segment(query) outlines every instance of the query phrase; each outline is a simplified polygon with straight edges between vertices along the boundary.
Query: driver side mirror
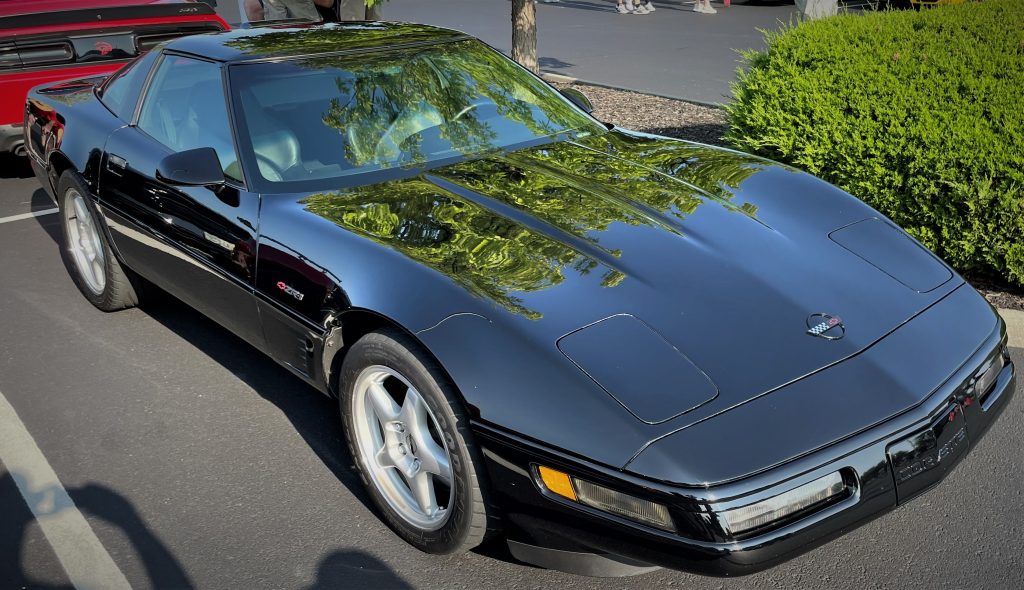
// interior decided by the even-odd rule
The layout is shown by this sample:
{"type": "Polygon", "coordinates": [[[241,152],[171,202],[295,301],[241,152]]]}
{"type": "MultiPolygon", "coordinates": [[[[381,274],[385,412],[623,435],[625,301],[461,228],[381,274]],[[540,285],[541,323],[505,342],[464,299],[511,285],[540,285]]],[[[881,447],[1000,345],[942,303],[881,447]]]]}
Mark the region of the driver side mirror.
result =
{"type": "Polygon", "coordinates": [[[561,94],[587,113],[591,114],[594,109],[593,105],[589,98],[582,92],[573,88],[563,88],[559,90],[561,94]]]}
{"type": "Polygon", "coordinates": [[[220,185],[225,182],[223,170],[215,149],[208,147],[203,147],[171,154],[162,159],[157,166],[156,173],[157,179],[173,185],[184,186],[199,186],[220,185]]]}

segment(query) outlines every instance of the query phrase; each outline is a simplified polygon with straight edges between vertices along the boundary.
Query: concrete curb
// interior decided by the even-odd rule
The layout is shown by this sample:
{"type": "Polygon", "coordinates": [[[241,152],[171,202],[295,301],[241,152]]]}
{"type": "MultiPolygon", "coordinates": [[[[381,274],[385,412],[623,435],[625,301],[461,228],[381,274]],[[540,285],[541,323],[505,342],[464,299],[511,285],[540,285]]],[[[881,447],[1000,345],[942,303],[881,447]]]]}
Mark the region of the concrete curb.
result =
{"type": "Polygon", "coordinates": [[[1008,339],[1008,343],[1010,347],[1017,347],[1024,348],[1024,311],[1004,309],[998,309],[999,313],[1006,323],[1006,327],[1008,339]]]}
{"type": "Polygon", "coordinates": [[[715,103],[656,93],[621,87],[613,85],[589,80],[581,79],[557,73],[542,71],[540,77],[549,82],[569,84],[575,83],[621,91],[636,93],[689,103],[709,108],[724,109],[724,103],[715,103]]]}

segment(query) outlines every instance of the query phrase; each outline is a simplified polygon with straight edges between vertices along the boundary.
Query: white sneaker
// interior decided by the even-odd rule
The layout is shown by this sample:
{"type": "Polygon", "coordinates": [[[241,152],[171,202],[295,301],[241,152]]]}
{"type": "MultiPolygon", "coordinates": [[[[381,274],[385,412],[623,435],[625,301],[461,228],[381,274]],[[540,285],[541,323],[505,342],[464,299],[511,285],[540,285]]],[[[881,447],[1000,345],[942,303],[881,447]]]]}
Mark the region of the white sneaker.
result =
{"type": "Polygon", "coordinates": [[[654,4],[652,2],[648,2],[645,6],[647,10],[648,13],[655,12],[656,9],[654,4]]]}
{"type": "Polygon", "coordinates": [[[629,14],[631,11],[626,8],[624,4],[618,4],[616,7],[617,12],[621,14],[629,14]]]}
{"type": "Polygon", "coordinates": [[[640,5],[634,10],[634,14],[647,14],[650,12],[646,7],[645,5],[640,5]]]}

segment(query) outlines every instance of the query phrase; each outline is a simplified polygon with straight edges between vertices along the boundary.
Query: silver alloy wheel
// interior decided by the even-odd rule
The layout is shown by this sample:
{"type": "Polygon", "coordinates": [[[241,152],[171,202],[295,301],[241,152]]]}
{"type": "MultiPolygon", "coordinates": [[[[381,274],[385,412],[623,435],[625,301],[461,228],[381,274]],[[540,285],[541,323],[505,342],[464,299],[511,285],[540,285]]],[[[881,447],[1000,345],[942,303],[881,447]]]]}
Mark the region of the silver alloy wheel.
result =
{"type": "Polygon", "coordinates": [[[89,289],[98,296],[103,293],[106,280],[104,250],[96,225],[83,196],[74,188],[69,188],[65,194],[64,219],[68,241],[66,245],[81,275],[89,289]]]}
{"type": "Polygon", "coordinates": [[[355,439],[361,462],[370,479],[392,509],[411,525],[424,530],[437,530],[447,521],[454,497],[454,488],[449,451],[433,414],[420,393],[401,375],[392,369],[381,365],[374,365],[363,370],[356,379],[351,405],[355,439]],[[399,392],[400,405],[390,391],[399,392]]]}

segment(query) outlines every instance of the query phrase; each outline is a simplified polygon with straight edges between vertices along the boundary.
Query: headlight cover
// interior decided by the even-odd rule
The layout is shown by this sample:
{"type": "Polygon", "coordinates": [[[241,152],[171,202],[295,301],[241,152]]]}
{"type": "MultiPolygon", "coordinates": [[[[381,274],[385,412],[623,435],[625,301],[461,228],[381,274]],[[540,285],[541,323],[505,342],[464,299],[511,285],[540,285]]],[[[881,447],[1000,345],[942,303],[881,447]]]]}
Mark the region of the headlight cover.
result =
{"type": "Polygon", "coordinates": [[[811,508],[825,503],[847,493],[847,486],[840,472],[835,472],[765,500],[744,506],[719,512],[718,517],[724,529],[733,536],[740,535],[776,522],[811,508]]]}

